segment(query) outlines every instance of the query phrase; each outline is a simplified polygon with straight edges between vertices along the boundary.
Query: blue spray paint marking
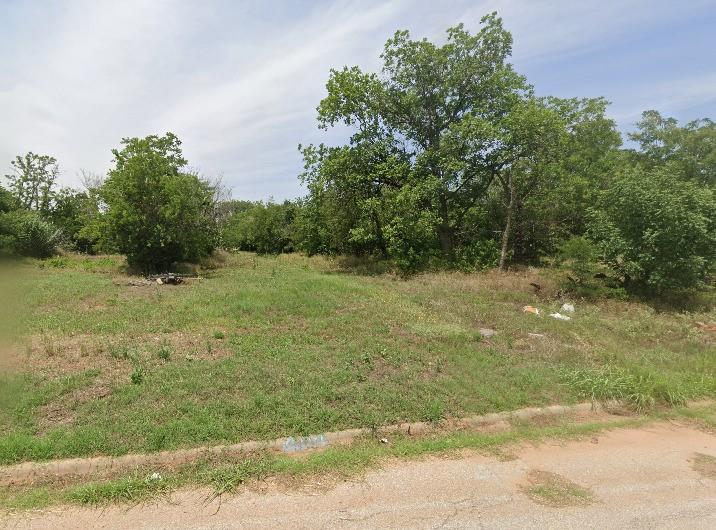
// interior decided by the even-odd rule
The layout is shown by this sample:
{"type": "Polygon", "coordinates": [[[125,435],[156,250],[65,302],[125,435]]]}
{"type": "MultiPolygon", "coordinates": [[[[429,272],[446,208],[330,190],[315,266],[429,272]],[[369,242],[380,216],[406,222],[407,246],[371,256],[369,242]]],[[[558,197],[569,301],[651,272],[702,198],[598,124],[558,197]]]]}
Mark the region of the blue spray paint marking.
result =
{"type": "Polygon", "coordinates": [[[328,438],[323,434],[319,435],[315,435],[307,437],[300,437],[296,439],[292,437],[287,438],[282,447],[284,452],[294,452],[328,446],[329,444],[328,438]]]}

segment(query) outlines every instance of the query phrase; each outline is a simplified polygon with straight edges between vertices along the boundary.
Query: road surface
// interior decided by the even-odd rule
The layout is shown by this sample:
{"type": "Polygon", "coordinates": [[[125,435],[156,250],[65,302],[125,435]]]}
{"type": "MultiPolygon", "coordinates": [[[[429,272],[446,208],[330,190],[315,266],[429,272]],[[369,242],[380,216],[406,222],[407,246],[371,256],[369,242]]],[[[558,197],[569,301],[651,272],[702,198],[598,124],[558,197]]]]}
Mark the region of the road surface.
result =
{"type": "Polygon", "coordinates": [[[466,453],[454,458],[429,458],[416,461],[395,461],[356,480],[329,484],[309,484],[289,489],[268,483],[261,491],[251,490],[207,504],[207,491],[187,490],[175,493],[172,498],[137,506],[112,506],[102,509],[67,507],[13,516],[0,523],[0,527],[17,529],[80,528],[124,529],[264,529],[463,528],[684,528],[716,529],[716,480],[713,466],[716,455],[716,436],[683,424],[663,423],[642,428],[615,430],[587,440],[522,447],[514,451],[514,458],[502,459],[466,453]],[[541,497],[551,492],[532,488],[531,476],[554,476],[577,491],[577,497],[541,497]]]}

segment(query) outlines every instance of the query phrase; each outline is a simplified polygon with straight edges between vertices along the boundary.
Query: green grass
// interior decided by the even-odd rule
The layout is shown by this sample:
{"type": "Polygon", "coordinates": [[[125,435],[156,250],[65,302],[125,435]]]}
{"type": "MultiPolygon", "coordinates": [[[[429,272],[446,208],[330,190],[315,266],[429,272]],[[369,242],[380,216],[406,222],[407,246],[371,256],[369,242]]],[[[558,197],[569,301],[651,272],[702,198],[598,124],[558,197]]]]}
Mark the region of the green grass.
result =
{"type": "Polygon", "coordinates": [[[546,427],[521,422],[511,430],[497,433],[453,432],[438,432],[432,435],[420,437],[394,436],[387,445],[371,438],[362,439],[348,446],[337,446],[295,458],[271,452],[258,452],[235,458],[215,457],[174,469],[139,469],[113,478],[75,483],[60,483],[26,487],[0,488],[0,510],[16,512],[59,504],[98,506],[114,503],[137,503],[168,494],[182,487],[188,486],[209,488],[209,498],[238,491],[242,486],[270,477],[298,488],[309,479],[318,478],[323,482],[355,477],[389,459],[409,459],[428,454],[438,455],[468,449],[488,454],[500,455],[512,445],[523,442],[537,443],[547,439],[575,439],[611,428],[642,425],[648,419],[642,418],[623,418],[615,422],[574,424],[566,420],[546,427]]]}
{"type": "Polygon", "coordinates": [[[549,293],[548,281],[537,273],[425,274],[405,281],[388,274],[358,275],[330,260],[298,256],[263,257],[241,254],[228,257],[223,267],[203,272],[204,278],[178,286],[130,286],[120,258],[65,256],[59,263],[27,262],[13,272],[1,320],[13,330],[19,344],[20,368],[0,375],[0,464],[64,457],[148,451],[296,435],[414,420],[427,420],[589,399],[626,398],[639,408],[715,395],[716,357],[713,336],[695,329],[694,321],[716,321],[716,313],[661,313],[644,304],[616,301],[576,302],[577,312],[570,323],[522,313],[522,305],[539,305],[545,314],[558,309],[561,301],[536,298],[528,282],[539,281],[549,293]],[[484,340],[478,331],[482,326],[497,329],[497,335],[484,340]]]}
{"type": "MultiPolygon", "coordinates": [[[[335,446],[321,451],[311,452],[297,458],[271,452],[257,452],[238,457],[216,456],[177,468],[144,468],[102,480],[97,479],[24,487],[0,488],[0,510],[15,512],[61,504],[99,506],[115,503],[138,503],[169,494],[182,487],[208,487],[208,498],[239,491],[242,486],[270,477],[298,489],[309,479],[316,479],[323,483],[356,477],[390,459],[412,459],[427,455],[448,455],[467,449],[502,458],[525,442],[534,444],[554,439],[569,440],[584,438],[603,431],[618,428],[637,428],[662,419],[692,419],[697,426],[708,429],[716,425],[716,406],[712,403],[688,408],[680,407],[651,411],[647,414],[602,422],[577,423],[568,417],[556,418],[550,426],[528,421],[514,421],[512,428],[503,432],[438,431],[422,436],[391,435],[389,444],[380,443],[376,438],[362,438],[347,446],[335,446]]],[[[592,500],[589,492],[559,479],[555,481],[536,480],[528,486],[526,493],[551,505],[563,506],[592,500]]],[[[701,458],[694,464],[712,473],[713,462],[701,458]]]]}

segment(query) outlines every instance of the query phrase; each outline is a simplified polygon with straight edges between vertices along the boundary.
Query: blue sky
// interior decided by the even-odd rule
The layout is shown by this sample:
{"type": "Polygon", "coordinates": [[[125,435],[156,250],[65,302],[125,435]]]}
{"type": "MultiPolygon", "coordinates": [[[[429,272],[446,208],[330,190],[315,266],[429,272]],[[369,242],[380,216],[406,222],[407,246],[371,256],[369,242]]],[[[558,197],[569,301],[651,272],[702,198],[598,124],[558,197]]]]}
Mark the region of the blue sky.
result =
{"type": "Polygon", "coordinates": [[[329,68],[356,64],[367,70],[377,70],[383,42],[397,29],[409,29],[414,37],[443,41],[446,28],[461,22],[474,31],[482,15],[497,9],[514,38],[513,64],[534,85],[539,95],[606,97],[613,103],[609,111],[623,132],[630,129],[643,110],[654,108],[683,120],[716,116],[716,0],[661,1],[657,0],[504,0],[290,1],[148,0],[30,1],[0,0],[0,117],[0,175],[8,172],[10,159],[29,150],[54,155],[61,165],[63,185],[78,185],[80,169],[102,173],[110,167],[112,150],[122,137],[174,131],[181,138],[189,163],[206,177],[221,177],[237,199],[293,198],[303,193],[296,177],[302,166],[296,144],[336,140],[315,128],[315,107],[323,96],[329,68]]]}

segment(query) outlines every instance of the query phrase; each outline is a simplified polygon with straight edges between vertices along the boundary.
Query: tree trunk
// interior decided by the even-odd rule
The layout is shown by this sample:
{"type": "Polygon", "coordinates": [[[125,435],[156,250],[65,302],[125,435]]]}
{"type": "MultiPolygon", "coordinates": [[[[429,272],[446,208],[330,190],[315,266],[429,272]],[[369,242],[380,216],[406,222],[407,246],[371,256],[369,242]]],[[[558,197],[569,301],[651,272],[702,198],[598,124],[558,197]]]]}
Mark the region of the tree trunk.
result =
{"type": "Polygon", "coordinates": [[[499,266],[502,271],[507,270],[507,256],[514,212],[516,194],[511,174],[508,175],[507,189],[509,196],[507,208],[505,226],[502,234],[501,251],[499,266]]]}
{"type": "Polygon", "coordinates": [[[376,230],[377,241],[379,249],[383,258],[388,260],[388,252],[379,216],[375,210],[372,210],[372,215],[376,230]]]}
{"type": "Polygon", "coordinates": [[[439,240],[443,256],[448,259],[453,259],[454,243],[452,229],[450,226],[447,199],[442,195],[439,200],[439,205],[441,221],[438,230],[439,240]]]}

